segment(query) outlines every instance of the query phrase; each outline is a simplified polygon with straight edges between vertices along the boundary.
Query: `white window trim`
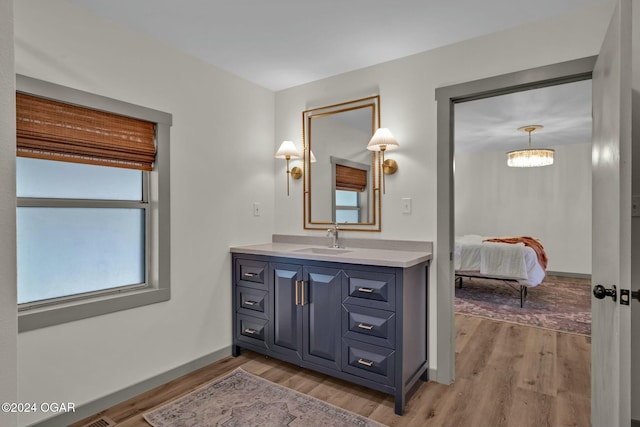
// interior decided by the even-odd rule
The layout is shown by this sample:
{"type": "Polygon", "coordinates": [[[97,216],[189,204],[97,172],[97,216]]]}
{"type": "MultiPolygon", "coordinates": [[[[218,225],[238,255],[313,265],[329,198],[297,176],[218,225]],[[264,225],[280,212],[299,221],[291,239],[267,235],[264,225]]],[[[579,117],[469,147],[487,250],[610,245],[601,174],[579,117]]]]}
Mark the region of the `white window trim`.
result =
{"type": "Polygon", "coordinates": [[[54,305],[32,305],[18,313],[18,331],[22,332],[101,315],[170,300],[170,162],[169,158],[171,115],[163,112],[35,79],[20,75],[16,75],[16,87],[17,91],[81,106],[119,114],[156,123],[156,133],[157,153],[153,171],[148,173],[148,204],[149,230],[147,254],[147,286],[141,289],[129,289],[114,293],[107,293],[75,300],[64,301],[54,305]]]}

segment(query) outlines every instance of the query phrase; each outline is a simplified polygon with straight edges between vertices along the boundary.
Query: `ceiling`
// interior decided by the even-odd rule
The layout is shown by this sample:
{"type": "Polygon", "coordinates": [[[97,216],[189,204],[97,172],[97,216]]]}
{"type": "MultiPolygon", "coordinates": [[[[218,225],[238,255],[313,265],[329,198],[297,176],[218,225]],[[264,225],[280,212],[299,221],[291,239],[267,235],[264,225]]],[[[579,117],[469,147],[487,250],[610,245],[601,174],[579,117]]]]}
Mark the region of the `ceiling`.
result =
{"type": "Polygon", "coordinates": [[[66,0],[71,3],[159,41],[184,51],[229,72],[269,89],[276,91],[432,49],[516,26],[541,20],[604,3],[610,0],[418,0],[109,0],[66,0]]]}
{"type": "MultiPolygon", "coordinates": [[[[610,0],[408,0],[67,0],[68,2],[129,29],[188,53],[229,72],[271,90],[276,91],[506,29],[606,3],[610,0]]],[[[584,81],[576,83],[510,94],[456,105],[456,152],[505,151],[527,147],[527,134],[517,130],[522,125],[541,124],[544,128],[532,134],[533,147],[591,141],[591,82],[584,81]]]]}
{"type": "Polygon", "coordinates": [[[523,126],[542,125],[542,129],[534,131],[531,136],[533,148],[544,148],[567,144],[591,142],[592,122],[592,102],[591,79],[577,82],[519,92],[473,101],[455,104],[455,152],[508,151],[528,147],[528,134],[517,129],[523,126]]]}

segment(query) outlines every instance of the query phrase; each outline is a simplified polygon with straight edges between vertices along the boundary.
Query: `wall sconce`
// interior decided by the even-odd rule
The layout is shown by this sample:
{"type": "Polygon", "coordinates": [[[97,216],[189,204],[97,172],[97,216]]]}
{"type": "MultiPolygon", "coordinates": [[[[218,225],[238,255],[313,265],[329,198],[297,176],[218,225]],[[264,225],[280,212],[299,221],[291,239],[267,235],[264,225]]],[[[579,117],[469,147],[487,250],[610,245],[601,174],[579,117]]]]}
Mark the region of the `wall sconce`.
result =
{"type": "Polygon", "coordinates": [[[397,161],[390,159],[385,160],[384,155],[385,151],[393,150],[399,148],[399,143],[392,135],[388,128],[378,128],[367,145],[367,149],[371,151],[379,151],[381,154],[381,164],[379,159],[380,168],[382,173],[383,183],[383,195],[385,192],[385,175],[390,174],[394,174],[398,168],[397,161]]]}
{"type": "MultiPolygon", "coordinates": [[[[276,153],[274,158],[286,159],[287,189],[287,195],[289,196],[290,192],[289,185],[289,177],[291,173],[289,169],[289,159],[299,159],[300,155],[292,141],[283,141],[276,153]]],[[[300,175],[301,177],[301,170],[300,175]]]]}

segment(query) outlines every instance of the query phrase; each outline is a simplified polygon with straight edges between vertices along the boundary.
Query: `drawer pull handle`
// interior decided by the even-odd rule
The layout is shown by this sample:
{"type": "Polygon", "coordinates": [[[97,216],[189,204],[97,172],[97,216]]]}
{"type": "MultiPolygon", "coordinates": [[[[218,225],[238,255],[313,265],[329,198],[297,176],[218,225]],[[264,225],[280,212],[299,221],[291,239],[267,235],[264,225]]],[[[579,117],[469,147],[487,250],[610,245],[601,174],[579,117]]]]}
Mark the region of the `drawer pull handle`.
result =
{"type": "Polygon", "coordinates": [[[253,277],[257,275],[254,273],[244,273],[244,276],[247,277],[253,277]]]}
{"type": "Polygon", "coordinates": [[[358,290],[358,291],[366,293],[373,293],[374,291],[374,289],[368,288],[359,287],[358,290]]]}
{"type": "Polygon", "coordinates": [[[363,329],[371,331],[374,327],[373,325],[368,325],[360,323],[359,325],[358,323],[358,328],[363,329]]]}
{"type": "Polygon", "coordinates": [[[254,329],[249,328],[245,328],[244,331],[245,332],[249,334],[253,334],[252,335],[256,333],[257,331],[254,329]]]}
{"type": "Polygon", "coordinates": [[[363,359],[359,359],[358,362],[360,364],[369,367],[373,366],[374,362],[370,361],[367,361],[363,359]]]}
{"type": "Polygon", "coordinates": [[[258,303],[254,301],[248,301],[250,300],[246,301],[245,300],[244,305],[252,306],[258,303]]]}

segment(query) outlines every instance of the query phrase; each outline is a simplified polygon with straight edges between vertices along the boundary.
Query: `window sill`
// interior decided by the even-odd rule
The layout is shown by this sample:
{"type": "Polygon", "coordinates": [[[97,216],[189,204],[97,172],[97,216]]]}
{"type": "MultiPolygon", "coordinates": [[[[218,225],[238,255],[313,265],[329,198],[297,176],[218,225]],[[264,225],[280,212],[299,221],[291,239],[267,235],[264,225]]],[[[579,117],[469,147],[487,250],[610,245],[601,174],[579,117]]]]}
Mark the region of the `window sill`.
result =
{"type": "Polygon", "coordinates": [[[170,300],[170,288],[150,288],[144,289],[102,296],[87,299],[26,310],[18,313],[18,332],[25,332],[46,327],[120,311],[170,300]]]}

